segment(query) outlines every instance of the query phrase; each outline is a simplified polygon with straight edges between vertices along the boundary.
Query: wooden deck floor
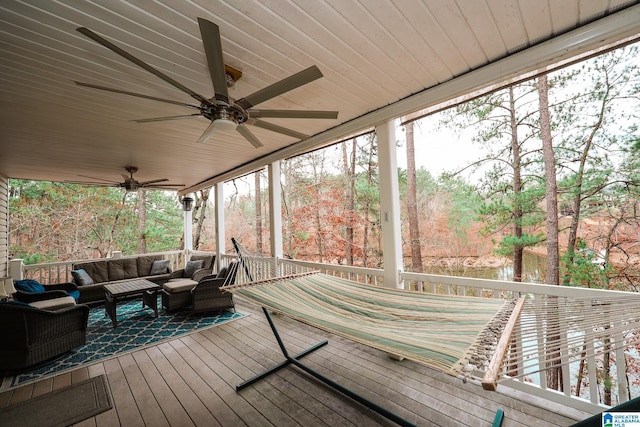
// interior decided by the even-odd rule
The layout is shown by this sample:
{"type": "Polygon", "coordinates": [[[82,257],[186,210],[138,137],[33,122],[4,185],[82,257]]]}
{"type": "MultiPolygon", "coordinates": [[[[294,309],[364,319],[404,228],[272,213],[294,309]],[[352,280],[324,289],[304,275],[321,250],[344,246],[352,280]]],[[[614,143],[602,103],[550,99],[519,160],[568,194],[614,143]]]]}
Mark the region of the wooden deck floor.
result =
{"type": "MultiPolygon", "coordinates": [[[[289,367],[239,392],[235,391],[235,385],[283,360],[277,345],[261,310],[240,300],[238,310],[250,316],[64,374],[0,394],[0,407],[7,406],[100,374],[106,374],[113,398],[115,408],[75,425],[84,427],[103,426],[314,426],[393,426],[392,422],[335,391],[295,367],[289,367]]],[[[420,426],[490,426],[497,408],[505,410],[504,426],[566,426],[575,421],[500,393],[484,391],[479,387],[408,361],[394,361],[381,352],[280,316],[273,316],[283,339],[292,355],[302,351],[327,337],[330,344],[303,358],[307,365],[385,408],[420,426]]]]}

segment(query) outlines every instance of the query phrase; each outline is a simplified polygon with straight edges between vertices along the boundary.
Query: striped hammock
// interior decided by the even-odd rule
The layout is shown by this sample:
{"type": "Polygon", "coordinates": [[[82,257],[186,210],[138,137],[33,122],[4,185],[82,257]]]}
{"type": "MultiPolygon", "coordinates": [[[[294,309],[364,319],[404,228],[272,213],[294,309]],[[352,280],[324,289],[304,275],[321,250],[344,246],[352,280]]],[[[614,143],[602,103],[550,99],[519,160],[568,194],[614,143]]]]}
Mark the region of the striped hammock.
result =
{"type": "Polygon", "coordinates": [[[383,351],[412,360],[452,375],[459,375],[481,345],[485,330],[497,317],[504,316],[511,308],[506,300],[450,295],[437,295],[366,285],[340,278],[319,273],[312,273],[277,278],[222,288],[254,301],[266,308],[289,316],[303,322],[383,351]]]}

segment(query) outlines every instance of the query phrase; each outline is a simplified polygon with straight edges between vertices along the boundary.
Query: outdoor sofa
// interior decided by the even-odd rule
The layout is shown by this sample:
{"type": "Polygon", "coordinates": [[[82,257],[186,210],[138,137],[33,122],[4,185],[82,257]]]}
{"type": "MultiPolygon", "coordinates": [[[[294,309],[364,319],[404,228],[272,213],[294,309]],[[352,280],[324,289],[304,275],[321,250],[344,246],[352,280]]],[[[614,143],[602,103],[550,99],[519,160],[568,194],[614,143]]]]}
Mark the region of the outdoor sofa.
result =
{"type": "Polygon", "coordinates": [[[119,283],[137,279],[144,279],[154,282],[161,286],[170,278],[171,270],[168,260],[163,259],[163,255],[138,255],[140,256],[115,259],[104,259],[73,264],[72,270],[73,282],[78,288],[80,296],[77,302],[81,304],[103,302],[105,299],[104,284],[119,283]]]}

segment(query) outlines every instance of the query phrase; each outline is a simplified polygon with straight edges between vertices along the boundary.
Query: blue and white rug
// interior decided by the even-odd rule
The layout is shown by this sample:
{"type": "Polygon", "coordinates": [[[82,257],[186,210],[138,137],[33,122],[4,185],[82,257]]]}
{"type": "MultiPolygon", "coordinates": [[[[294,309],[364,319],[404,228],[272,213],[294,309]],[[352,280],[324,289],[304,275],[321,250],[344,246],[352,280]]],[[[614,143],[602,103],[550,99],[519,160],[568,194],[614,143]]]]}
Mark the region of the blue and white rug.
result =
{"type": "MultiPolygon", "coordinates": [[[[199,329],[210,327],[241,318],[246,315],[241,313],[223,312],[199,315],[190,313],[189,309],[182,310],[169,314],[159,308],[159,316],[156,320],[152,309],[147,308],[141,311],[142,304],[140,300],[133,300],[117,306],[118,328],[114,329],[111,320],[106,314],[103,306],[91,308],[89,316],[86,344],[73,350],[65,355],[44,366],[17,375],[0,378],[0,392],[100,361],[117,356],[171,339],[199,329]]],[[[161,300],[157,306],[161,307],[161,300]]]]}

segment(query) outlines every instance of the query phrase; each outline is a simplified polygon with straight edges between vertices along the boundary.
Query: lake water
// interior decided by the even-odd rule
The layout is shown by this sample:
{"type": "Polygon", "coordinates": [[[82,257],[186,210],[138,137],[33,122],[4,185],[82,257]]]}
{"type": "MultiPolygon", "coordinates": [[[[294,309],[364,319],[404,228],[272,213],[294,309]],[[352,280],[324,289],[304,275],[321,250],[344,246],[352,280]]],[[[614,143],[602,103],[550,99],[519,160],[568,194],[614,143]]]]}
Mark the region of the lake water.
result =
{"type": "MultiPolygon", "coordinates": [[[[506,265],[498,268],[455,267],[428,267],[424,269],[425,273],[477,278],[499,280],[513,280],[513,267],[510,263],[506,265]]],[[[546,275],[546,256],[525,252],[523,258],[523,282],[544,283],[546,275]]]]}

